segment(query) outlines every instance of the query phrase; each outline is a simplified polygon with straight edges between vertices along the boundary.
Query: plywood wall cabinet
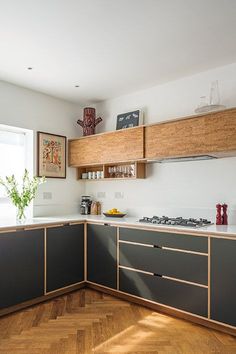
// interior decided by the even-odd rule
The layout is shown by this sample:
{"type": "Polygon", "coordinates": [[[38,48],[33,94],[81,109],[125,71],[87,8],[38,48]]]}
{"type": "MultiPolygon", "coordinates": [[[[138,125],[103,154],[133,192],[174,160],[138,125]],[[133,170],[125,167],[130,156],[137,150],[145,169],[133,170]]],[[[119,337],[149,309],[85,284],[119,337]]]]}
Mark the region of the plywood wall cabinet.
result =
{"type": "Polygon", "coordinates": [[[156,124],[145,127],[145,157],[148,159],[156,159],[176,157],[187,156],[206,155],[210,155],[218,157],[232,156],[236,156],[236,109],[234,108],[222,111],[214,112],[204,115],[195,117],[191,117],[179,120],[156,124]]]}
{"type": "MultiPolygon", "coordinates": [[[[209,155],[215,157],[219,157],[236,156],[236,108],[213,112],[204,115],[181,118],[175,120],[117,131],[104,133],[72,140],[69,141],[69,165],[73,167],[81,167],[114,163],[135,161],[158,160],[165,158],[183,157],[203,155],[209,155]]],[[[137,167],[144,169],[143,164],[137,167]]]]}
{"type": "Polygon", "coordinates": [[[111,162],[115,162],[135,160],[139,160],[144,158],[144,126],[133,128],[100,134],[93,136],[85,137],[69,141],[69,165],[74,167],[98,164],[103,164],[111,162]]]}

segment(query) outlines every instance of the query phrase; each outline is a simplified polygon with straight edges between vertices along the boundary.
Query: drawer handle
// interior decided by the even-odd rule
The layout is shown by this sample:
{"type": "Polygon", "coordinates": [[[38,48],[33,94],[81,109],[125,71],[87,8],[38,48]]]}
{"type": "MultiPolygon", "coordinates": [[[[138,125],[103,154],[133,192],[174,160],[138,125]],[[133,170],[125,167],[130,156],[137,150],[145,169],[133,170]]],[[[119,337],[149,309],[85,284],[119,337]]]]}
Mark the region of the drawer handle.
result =
{"type": "Polygon", "coordinates": [[[162,249],[162,246],[154,245],[153,247],[155,248],[162,249]]]}
{"type": "Polygon", "coordinates": [[[154,276],[160,277],[164,277],[160,274],[154,273],[154,276]]]}

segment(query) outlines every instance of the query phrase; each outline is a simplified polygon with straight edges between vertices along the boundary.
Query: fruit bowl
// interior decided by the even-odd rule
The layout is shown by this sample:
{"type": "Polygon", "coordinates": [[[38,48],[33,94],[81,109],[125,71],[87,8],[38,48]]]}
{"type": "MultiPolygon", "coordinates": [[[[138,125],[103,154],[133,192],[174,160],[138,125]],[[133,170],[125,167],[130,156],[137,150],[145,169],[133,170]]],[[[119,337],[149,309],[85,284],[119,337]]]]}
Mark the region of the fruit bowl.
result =
{"type": "Polygon", "coordinates": [[[127,214],[121,213],[115,213],[117,214],[113,213],[115,214],[109,213],[103,213],[103,215],[107,216],[105,217],[110,217],[121,218],[125,216],[127,214]]]}
{"type": "Polygon", "coordinates": [[[122,213],[118,210],[120,209],[114,208],[107,210],[107,212],[102,213],[107,217],[112,217],[121,218],[125,216],[127,214],[123,213],[122,213]]]}

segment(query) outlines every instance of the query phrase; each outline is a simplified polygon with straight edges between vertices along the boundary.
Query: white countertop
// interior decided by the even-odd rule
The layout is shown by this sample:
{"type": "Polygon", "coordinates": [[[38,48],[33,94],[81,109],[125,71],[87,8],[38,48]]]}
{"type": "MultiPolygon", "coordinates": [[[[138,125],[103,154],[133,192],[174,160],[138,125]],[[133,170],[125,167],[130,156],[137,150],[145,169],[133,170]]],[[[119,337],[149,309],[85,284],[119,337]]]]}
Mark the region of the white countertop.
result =
{"type": "Polygon", "coordinates": [[[112,218],[99,215],[84,215],[77,214],[73,215],[68,215],[49,217],[39,217],[25,220],[24,222],[18,222],[14,219],[6,219],[0,220],[0,231],[22,229],[31,228],[36,227],[42,225],[46,226],[49,225],[57,225],[67,223],[80,222],[84,222],[86,221],[91,222],[102,223],[124,226],[134,226],[141,229],[145,228],[146,229],[162,231],[176,233],[193,234],[208,236],[223,236],[231,238],[236,238],[236,225],[225,225],[219,226],[215,225],[211,225],[200,228],[196,228],[176,226],[167,226],[151,224],[142,223],[138,222],[139,217],[112,218]]]}

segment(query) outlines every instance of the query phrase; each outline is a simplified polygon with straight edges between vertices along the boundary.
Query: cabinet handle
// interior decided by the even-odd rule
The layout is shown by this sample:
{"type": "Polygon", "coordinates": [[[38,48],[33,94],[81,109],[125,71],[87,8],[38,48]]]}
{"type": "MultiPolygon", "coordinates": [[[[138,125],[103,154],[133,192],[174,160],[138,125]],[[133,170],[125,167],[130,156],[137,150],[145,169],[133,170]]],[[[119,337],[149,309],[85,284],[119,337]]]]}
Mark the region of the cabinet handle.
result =
{"type": "Polygon", "coordinates": [[[154,273],[154,276],[161,277],[163,276],[160,274],[154,273]]]}

